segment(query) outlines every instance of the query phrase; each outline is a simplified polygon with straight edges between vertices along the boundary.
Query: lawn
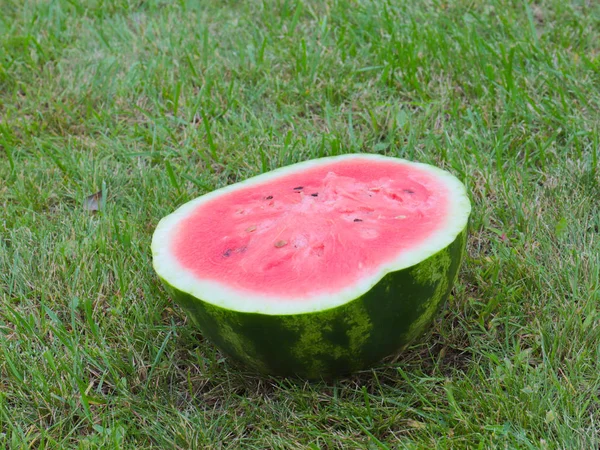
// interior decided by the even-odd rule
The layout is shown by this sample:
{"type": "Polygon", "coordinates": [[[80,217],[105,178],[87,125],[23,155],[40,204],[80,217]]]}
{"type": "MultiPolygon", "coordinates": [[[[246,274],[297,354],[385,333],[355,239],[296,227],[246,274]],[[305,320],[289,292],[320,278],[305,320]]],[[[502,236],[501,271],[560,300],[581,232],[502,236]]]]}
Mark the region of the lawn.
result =
{"type": "Polygon", "coordinates": [[[588,449],[600,447],[600,175],[600,2],[579,0],[400,1],[336,0],[330,2],[278,0],[216,1],[110,0],[0,0],[0,448],[323,448],[543,448],[588,449]],[[163,289],[151,267],[150,240],[158,220],[179,205],[206,192],[284,165],[315,157],[360,151],[392,155],[437,165],[454,173],[467,185],[473,205],[468,255],[450,301],[431,330],[408,350],[370,370],[336,381],[320,382],[260,377],[233,365],[207,342],[163,289]],[[85,199],[100,190],[97,201],[85,199]]]}

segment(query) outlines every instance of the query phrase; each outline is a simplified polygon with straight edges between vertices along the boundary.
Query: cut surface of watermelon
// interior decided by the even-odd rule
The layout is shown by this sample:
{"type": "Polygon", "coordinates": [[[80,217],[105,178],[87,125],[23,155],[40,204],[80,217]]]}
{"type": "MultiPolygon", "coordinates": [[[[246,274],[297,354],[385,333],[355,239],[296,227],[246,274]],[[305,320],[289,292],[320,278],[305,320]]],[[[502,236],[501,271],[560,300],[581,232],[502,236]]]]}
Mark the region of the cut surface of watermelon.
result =
{"type": "Polygon", "coordinates": [[[193,296],[216,306],[236,311],[272,315],[310,313],[340,306],[367,292],[387,274],[415,265],[449,246],[466,227],[470,211],[470,204],[464,187],[460,181],[446,171],[431,166],[394,158],[362,154],[353,154],[309,161],[282,168],[212,192],[187,203],[161,221],[154,234],[152,247],[154,267],[164,281],[193,296]]]}

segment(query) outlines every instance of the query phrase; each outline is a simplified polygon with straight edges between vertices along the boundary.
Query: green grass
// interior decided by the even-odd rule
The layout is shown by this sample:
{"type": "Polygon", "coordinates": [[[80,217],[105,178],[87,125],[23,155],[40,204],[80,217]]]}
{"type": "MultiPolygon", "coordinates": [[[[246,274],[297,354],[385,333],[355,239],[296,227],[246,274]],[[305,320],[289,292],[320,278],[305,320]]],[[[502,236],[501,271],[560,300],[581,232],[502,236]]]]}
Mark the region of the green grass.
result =
{"type": "Polygon", "coordinates": [[[339,0],[330,2],[274,0],[218,1],[0,0],[0,448],[39,448],[597,448],[600,444],[600,172],[600,3],[580,0],[400,1],[339,0]],[[450,303],[422,342],[372,370],[334,382],[313,383],[257,377],[231,365],[198,332],[163,290],[151,268],[150,239],[157,221],[180,204],[210,190],[274,168],[309,158],[357,151],[376,152],[436,164],[457,174],[468,185],[474,207],[468,257],[450,303]],[[96,214],[84,208],[86,196],[103,189],[105,195],[96,214]]]}

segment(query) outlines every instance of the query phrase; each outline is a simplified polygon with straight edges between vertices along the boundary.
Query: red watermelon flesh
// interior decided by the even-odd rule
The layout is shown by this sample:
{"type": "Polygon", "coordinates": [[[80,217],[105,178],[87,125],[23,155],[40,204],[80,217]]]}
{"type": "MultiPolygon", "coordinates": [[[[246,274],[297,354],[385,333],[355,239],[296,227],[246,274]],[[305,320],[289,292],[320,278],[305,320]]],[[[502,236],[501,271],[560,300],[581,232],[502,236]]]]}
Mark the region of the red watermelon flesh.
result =
{"type": "Polygon", "coordinates": [[[312,296],[337,292],[361,279],[371,276],[384,265],[395,260],[404,253],[414,249],[445,226],[449,210],[448,206],[449,188],[436,174],[411,164],[400,162],[393,164],[375,159],[342,160],[323,166],[312,167],[298,173],[287,174],[226,193],[200,204],[176,227],[169,249],[180,265],[200,279],[220,283],[251,294],[300,302],[312,296]]]}

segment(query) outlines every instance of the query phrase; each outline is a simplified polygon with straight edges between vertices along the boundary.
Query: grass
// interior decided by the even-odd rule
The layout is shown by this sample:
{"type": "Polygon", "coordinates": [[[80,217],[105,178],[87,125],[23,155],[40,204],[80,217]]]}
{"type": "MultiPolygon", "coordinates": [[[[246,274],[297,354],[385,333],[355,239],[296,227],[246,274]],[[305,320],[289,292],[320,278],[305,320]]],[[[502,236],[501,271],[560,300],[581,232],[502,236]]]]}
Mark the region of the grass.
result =
{"type": "Polygon", "coordinates": [[[598,156],[600,144],[600,4],[581,0],[400,1],[338,0],[330,2],[274,0],[224,1],[140,1],[0,0],[0,447],[18,448],[597,448],[600,444],[600,225],[598,156]],[[150,240],[156,222],[177,205],[217,187],[306,158],[357,151],[376,152],[435,164],[454,172],[467,184],[474,206],[468,258],[447,308],[421,342],[370,371],[330,383],[260,378],[231,365],[199,333],[165,293],[151,269],[150,240]],[[103,191],[98,213],[86,210],[86,196],[103,191]]]}

